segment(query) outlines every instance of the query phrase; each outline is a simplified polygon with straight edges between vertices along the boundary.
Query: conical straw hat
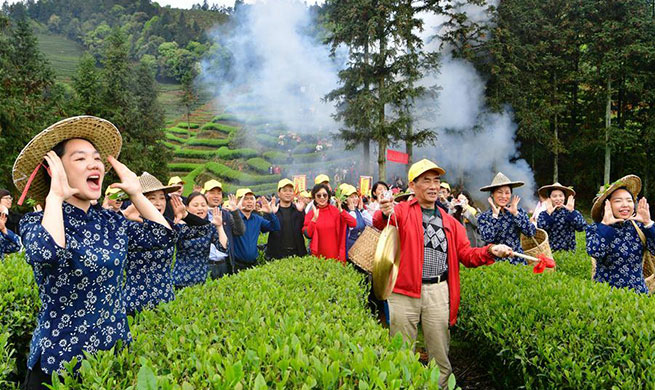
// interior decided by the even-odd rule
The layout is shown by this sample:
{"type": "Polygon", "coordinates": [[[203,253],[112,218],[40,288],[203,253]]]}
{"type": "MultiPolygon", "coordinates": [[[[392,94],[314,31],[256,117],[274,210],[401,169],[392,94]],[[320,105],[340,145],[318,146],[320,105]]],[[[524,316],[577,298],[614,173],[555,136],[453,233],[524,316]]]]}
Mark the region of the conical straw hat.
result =
{"type": "Polygon", "coordinates": [[[542,186],[538,191],[539,195],[545,198],[549,197],[550,192],[554,190],[560,190],[564,193],[566,198],[570,196],[575,196],[576,194],[572,187],[567,187],[562,185],[558,182],[550,185],[542,186]]]}
{"type": "Polygon", "coordinates": [[[510,188],[514,188],[519,187],[524,185],[524,182],[520,181],[512,181],[500,171],[494,178],[491,184],[480,188],[480,191],[484,192],[487,191],[492,191],[497,188],[505,186],[509,186],[510,188]]]}
{"type": "MultiPolygon", "coordinates": [[[[78,116],[59,121],[37,134],[23,149],[16,159],[12,171],[13,181],[19,191],[23,192],[31,175],[44,160],[45,154],[61,142],[69,139],[80,138],[90,141],[98,150],[107,171],[111,170],[111,166],[107,160],[108,156],[118,157],[122,144],[122,137],[117,128],[109,121],[91,116],[78,116]]],[[[38,201],[44,200],[49,191],[44,169],[39,169],[35,175],[26,195],[38,201]]]]}
{"type": "Polygon", "coordinates": [[[600,222],[603,218],[604,202],[613,192],[621,188],[624,188],[633,195],[635,201],[642,187],[641,179],[635,175],[628,175],[619,179],[610,185],[606,185],[602,192],[598,193],[594,200],[591,211],[591,217],[596,222],[600,222]]]}

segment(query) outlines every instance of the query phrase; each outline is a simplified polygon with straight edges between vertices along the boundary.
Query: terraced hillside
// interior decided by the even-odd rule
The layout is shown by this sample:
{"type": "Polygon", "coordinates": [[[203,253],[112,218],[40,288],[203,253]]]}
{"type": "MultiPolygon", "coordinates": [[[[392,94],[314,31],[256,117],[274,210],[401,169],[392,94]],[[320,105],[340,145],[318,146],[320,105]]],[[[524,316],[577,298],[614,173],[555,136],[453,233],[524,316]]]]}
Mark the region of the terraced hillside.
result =
{"type": "Polygon", "coordinates": [[[307,174],[308,186],[315,175],[335,166],[346,165],[348,159],[342,157],[341,152],[329,149],[332,145],[316,136],[308,135],[299,135],[290,131],[286,127],[266,118],[255,115],[241,107],[228,107],[221,113],[215,116],[215,102],[210,102],[195,110],[188,123],[181,118],[167,122],[165,145],[174,152],[174,160],[168,164],[172,176],[181,176],[185,181],[185,195],[193,190],[194,183],[199,185],[212,178],[222,181],[225,192],[234,193],[238,187],[247,186],[260,195],[275,193],[277,181],[284,177],[290,177],[294,174],[307,174]],[[270,167],[279,167],[280,174],[270,174],[270,167]]]}

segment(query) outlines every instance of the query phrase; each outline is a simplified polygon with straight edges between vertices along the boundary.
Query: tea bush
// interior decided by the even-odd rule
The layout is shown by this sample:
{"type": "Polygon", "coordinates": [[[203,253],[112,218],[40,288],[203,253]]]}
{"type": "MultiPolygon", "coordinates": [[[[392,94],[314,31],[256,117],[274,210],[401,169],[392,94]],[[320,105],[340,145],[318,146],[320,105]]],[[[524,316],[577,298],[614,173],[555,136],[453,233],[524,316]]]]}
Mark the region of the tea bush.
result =
{"type": "Polygon", "coordinates": [[[271,162],[276,163],[286,163],[288,159],[288,154],[277,151],[267,151],[262,154],[262,155],[265,159],[271,162]]]}
{"type": "Polygon", "coordinates": [[[267,173],[269,172],[269,168],[271,165],[269,162],[260,157],[255,157],[247,160],[247,164],[253,169],[261,173],[267,173]]]}
{"type": "Polygon", "coordinates": [[[194,146],[213,146],[218,147],[225,146],[229,144],[229,140],[227,139],[212,139],[208,138],[204,139],[195,138],[191,138],[187,141],[187,145],[194,146]]]}
{"type": "Polygon", "coordinates": [[[226,113],[225,113],[213,117],[212,122],[228,121],[237,122],[241,120],[234,114],[226,113]]]}
{"type": "Polygon", "coordinates": [[[261,184],[275,182],[280,180],[280,175],[258,175],[250,174],[235,170],[222,164],[215,162],[210,162],[206,164],[206,168],[215,175],[225,180],[242,184],[242,185],[261,184]]]}
{"type": "Polygon", "coordinates": [[[397,337],[390,340],[387,330],[379,326],[370,314],[365,304],[368,291],[361,274],[336,262],[306,257],[285,259],[269,263],[258,268],[182,290],[176,294],[176,300],[140,314],[131,325],[134,340],[130,348],[119,351],[104,351],[88,358],[80,369],[81,384],[68,374],[61,382],[54,385],[54,389],[234,389],[254,389],[277,388],[366,389],[437,388],[438,368],[432,364],[426,367],[419,362],[416,355],[397,337]]]}
{"type": "Polygon", "coordinates": [[[169,170],[174,171],[179,171],[183,172],[186,171],[190,172],[199,167],[203,167],[204,165],[205,164],[191,163],[169,163],[168,166],[169,170]]]}
{"type": "Polygon", "coordinates": [[[168,128],[164,131],[172,133],[189,135],[193,135],[194,133],[186,129],[181,128],[177,127],[170,127],[172,128],[168,128]]]}
{"type": "Polygon", "coordinates": [[[171,133],[167,132],[165,132],[165,138],[170,141],[174,141],[179,143],[184,144],[188,141],[186,140],[188,139],[179,137],[171,133]]]}
{"type": "Polygon", "coordinates": [[[240,158],[248,158],[256,156],[260,153],[254,149],[250,148],[231,149],[227,147],[223,146],[223,147],[219,148],[216,154],[219,158],[226,160],[230,160],[240,158]]]}
{"type": "Polygon", "coordinates": [[[463,271],[461,275],[462,285],[462,303],[459,326],[478,347],[484,361],[488,361],[497,382],[504,388],[551,389],[634,389],[655,387],[655,346],[653,339],[655,332],[655,307],[650,296],[637,294],[628,289],[612,289],[607,285],[557,271],[538,275],[533,274],[530,267],[514,266],[507,263],[497,263],[492,266],[463,271]]]}
{"type": "Polygon", "coordinates": [[[200,127],[200,125],[196,123],[190,122],[178,122],[178,123],[175,127],[184,129],[187,128],[192,129],[196,129],[200,127]]]}

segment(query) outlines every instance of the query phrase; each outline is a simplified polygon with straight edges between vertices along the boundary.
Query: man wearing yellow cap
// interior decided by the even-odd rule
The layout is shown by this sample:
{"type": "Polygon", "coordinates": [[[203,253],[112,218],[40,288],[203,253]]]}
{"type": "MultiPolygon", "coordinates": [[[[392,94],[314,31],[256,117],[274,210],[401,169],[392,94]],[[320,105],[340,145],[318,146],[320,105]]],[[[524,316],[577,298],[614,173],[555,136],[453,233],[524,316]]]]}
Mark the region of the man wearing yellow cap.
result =
{"type": "Polygon", "coordinates": [[[105,192],[105,197],[102,206],[104,208],[116,212],[120,211],[123,204],[123,199],[112,199],[112,195],[114,195],[122,191],[118,188],[114,188],[108,187],[105,192]]]}
{"type": "Polygon", "coordinates": [[[280,227],[279,221],[275,213],[279,210],[274,196],[271,201],[267,201],[264,197],[260,197],[261,207],[264,216],[255,213],[256,198],[254,192],[248,188],[241,188],[237,190],[236,197],[242,205],[240,212],[240,217],[243,221],[245,225],[245,233],[241,236],[235,237],[234,248],[234,256],[235,272],[250,268],[256,265],[258,254],[259,254],[257,244],[260,233],[279,231],[280,227]]]}
{"type": "Polygon", "coordinates": [[[182,196],[184,189],[184,185],[185,183],[180,176],[175,176],[170,178],[167,185],[170,186],[175,185],[179,186],[178,190],[171,193],[180,196],[183,201],[185,201],[185,197],[182,196]]]}
{"type": "Polygon", "coordinates": [[[285,178],[279,181],[278,186],[279,207],[276,214],[280,224],[280,230],[270,232],[269,234],[266,252],[267,259],[278,259],[293,256],[305,256],[307,251],[302,231],[305,215],[304,208],[304,204],[300,201],[293,202],[294,198],[294,183],[290,180],[285,178]]]}
{"type": "Polygon", "coordinates": [[[400,333],[405,340],[412,342],[416,339],[418,324],[420,320],[430,360],[434,359],[440,370],[439,386],[445,389],[452,370],[448,357],[450,338],[449,326],[455,325],[460,299],[459,262],[470,268],[494,263],[493,256],[506,257],[512,254],[511,248],[504,245],[488,245],[483,248],[471,248],[465,228],[445,211],[437,207],[440,185],[440,177],[446,171],[433,162],[425,159],[412,165],[408,173],[409,187],[414,193],[414,199],[394,205],[392,199],[380,199],[380,210],[372,217],[375,228],[383,229],[389,221],[398,228],[401,248],[399,272],[392,294],[388,299],[390,318],[390,334],[400,333]]]}
{"type": "Polygon", "coordinates": [[[210,275],[214,280],[234,271],[234,242],[235,238],[244,234],[245,230],[245,226],[241,217],[235,200],[228,201],[228,207],[223,207],[223,198],[222,185],[218,180],[211,179],[204,183],[203,187],[201,192],[205,195],[209,207],[207,219],[212,222],[214,209],[218,208],[222,214],[222,218],[224,230],[228,239],[227,251],[224,251],[212,243],[210,247],[209,263],[210,275]]]}

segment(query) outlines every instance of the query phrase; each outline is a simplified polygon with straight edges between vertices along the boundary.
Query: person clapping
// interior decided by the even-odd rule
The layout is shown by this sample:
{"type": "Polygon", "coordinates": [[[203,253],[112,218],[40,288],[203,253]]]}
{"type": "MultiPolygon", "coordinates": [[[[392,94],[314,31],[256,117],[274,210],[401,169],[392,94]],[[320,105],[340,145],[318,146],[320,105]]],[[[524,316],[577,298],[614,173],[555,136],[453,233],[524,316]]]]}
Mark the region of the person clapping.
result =
{"type": "Polygon", "coordinates": [[[540,197],[546,198],[545,204],[546,210],[541,212],[537,219],[537,227],[545,230],[548,234],[550,246],[553,251],[563,250],[574,251],[576,247],[575,234],[576,231],[584,231],[587,224],[582,215],[579,211],[575,210],[575,192],[572,188],[563,186],[559,182],[554,184],[542,187],[538,190],[540,197]]]}

